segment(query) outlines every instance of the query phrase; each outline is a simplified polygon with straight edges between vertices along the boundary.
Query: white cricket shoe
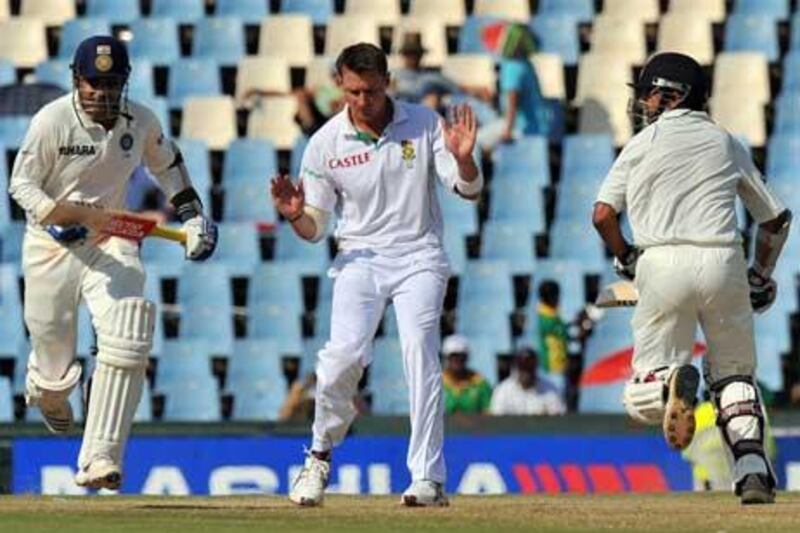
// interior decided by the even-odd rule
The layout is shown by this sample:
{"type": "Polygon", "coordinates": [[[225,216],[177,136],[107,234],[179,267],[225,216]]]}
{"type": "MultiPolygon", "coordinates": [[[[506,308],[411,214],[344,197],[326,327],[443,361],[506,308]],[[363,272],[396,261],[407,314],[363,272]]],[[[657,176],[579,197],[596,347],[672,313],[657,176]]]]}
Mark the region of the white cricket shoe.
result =
{"type": "Polygon", "coordinates": [[[663,422],[663,431],[668,444],[674,449],[683,450],[691,443],[695,432],[696,424],[694,410],[696,403],[696,397],[699,384],[699,373],[693,365],[683,365],[673,370],[668,383],[668,395],[663,422]]]}
{"type": "Polygon", "coordinates": [[[120,467],[109,459],[105,458],[99,458],[92,461],[88,467],[79,471],[75,477],[75,483],[79,486],[94,489],[100,489],[119,490],[122,483],[122,472],[120,467]]]}
{"type": "Polygon", "coordinates": [[[445,507],[449,505],[448,499],[444,492],[442,484],[429,480],[414,480],[402,495],[401,502],[404,505],[410,507],[426,507],[430,506],[437,507],[445,507]]]}
{"type": "Polygon", "coordinates": [[[26,403],[29,409],[35,406],[39,408],[42,414],[44,423],[46,427],[51,433],[59,435],[67,433],[73,429],[74,425],[74,417],[71,405],[65,397],[62,402],[51,398],[39,398],[38,401],[32,401],[30,397],[26,397],[26,403]]]}
{"type": "Polygon", "coordinates": [[[308,452],[304,466],[292,485],[289,496],[290,500],[295,503],[302,506],[316,506],[321,505],[323,501],[325,488],[327,487],[331,466],[330,461],[320,460],[312,454],[308,452]]]}

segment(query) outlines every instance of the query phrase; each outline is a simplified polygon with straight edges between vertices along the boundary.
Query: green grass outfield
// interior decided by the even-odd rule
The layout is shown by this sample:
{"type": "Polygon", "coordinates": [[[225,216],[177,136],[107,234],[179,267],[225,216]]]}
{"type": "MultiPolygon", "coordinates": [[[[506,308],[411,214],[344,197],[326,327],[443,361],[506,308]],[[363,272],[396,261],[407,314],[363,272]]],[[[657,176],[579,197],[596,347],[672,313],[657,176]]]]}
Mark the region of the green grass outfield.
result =
{"type": "Polygon", "coordinates": [[[449,508],[411,509],[400,507],[397,497],[377,497],[329,496],[323,508],[298,508],[282,497],[123,497],[107,496],[85,497],[0,497],[0,531],[7,532],[157,532],[321,532],[410,532],[579,531],[615,530],[683,533],[689,531],[719,532],[740,531],[755,532],[800,531],[800,494],[780,494],[776,505],[742,507],[731,494],[684,494],[644,495],[582,496],[577,495],[453,497],[449,508]]]}

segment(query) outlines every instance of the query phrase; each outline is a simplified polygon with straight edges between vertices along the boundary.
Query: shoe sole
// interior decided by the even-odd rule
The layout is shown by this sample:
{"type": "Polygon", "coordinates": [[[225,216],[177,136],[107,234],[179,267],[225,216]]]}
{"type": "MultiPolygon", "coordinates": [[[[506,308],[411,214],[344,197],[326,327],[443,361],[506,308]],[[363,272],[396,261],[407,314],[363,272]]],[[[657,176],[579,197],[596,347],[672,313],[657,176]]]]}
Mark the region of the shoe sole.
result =
{"type": "Polygon", "coordinates": [[[113,470],[101,476],[84,482],[76,482],[77,485],[95,490],[105,489],[112,490],[119,490],[122,483],[122,475],[118,470],[113,470]]]}
{"type": "Polygon", "coordinates": [[[296,499],[291,497],[288,499],[294,503],[299,506],[304,507],[316,507],[322,505],[322,501],[317,501],[312,499],[306,498],[302,498],[296,499]]]}
{"type": "Polygon", "coordinates": [[[773,504],[775,501],[775,495],[766,490],[753,489],[743,491],[741,498],[741,502],[743,505],[762,504],[773,504]]]}
{"type": "Polygon", "coordinates": [[[416,496],[408,495],[404,495],[401,499],[401,504],[407,507],[445,507],[449,506],[449,502],[446,498],[444,499],[437,500],[431,503],[424,503],[420,502],[416,496]]]}
{"type": "Polygon", "coordinates": [[[684,365],[675,370],[670,380],[668,401],[665,410],[663,425],[663,431],[668,445],[677,450],[684,450],[691,442],[695,432],[696,425],[694,413],[694,409],[699,381],[699,372],[692,365],[684,365]]]}

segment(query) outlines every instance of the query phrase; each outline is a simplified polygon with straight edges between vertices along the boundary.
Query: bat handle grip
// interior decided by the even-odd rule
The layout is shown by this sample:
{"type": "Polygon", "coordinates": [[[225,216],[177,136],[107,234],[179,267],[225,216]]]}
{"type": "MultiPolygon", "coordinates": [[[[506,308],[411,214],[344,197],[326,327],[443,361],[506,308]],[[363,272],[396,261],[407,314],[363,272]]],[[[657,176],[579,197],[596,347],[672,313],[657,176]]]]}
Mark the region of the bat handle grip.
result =
{"type": "Polygon", "coordinates": [[[164,226],[158,225],[151,230],[150,235],[152,236],[170,240],[184,244],[186,243],[187,237],[185,231],[164,226]]]}

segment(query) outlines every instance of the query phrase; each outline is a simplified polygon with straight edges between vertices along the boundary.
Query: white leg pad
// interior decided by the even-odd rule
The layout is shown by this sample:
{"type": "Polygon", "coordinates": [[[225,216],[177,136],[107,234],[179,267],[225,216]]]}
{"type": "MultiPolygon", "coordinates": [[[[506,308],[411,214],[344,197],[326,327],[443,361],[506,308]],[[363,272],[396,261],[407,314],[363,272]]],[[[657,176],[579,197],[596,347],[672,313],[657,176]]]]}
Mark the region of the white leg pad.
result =
{"type": "Polygon", "coordinates": [[[94,459],[109,460],[121,467],[125,447],[134,415],[141,397],[148,357],[152,344],[156,308],[153,303],[141,298],[126,298],[119,301],[106,320],[98,325],[98,354],[92,384],[83,442],[79,458],[79,467],[85,470],[94,459]]]}
{"type": "Polygon", "coordinates": [[[29,367],[26,377],[26,404],[29,406],[38,406],[52,402],[57,403],[62,403],[66,401],[74,388],[79,384],[82,372],[81,366],[77,361],[73,361],[61,379],[57,381],[49,380],[41,376],[34,370],[29,367]]]}

